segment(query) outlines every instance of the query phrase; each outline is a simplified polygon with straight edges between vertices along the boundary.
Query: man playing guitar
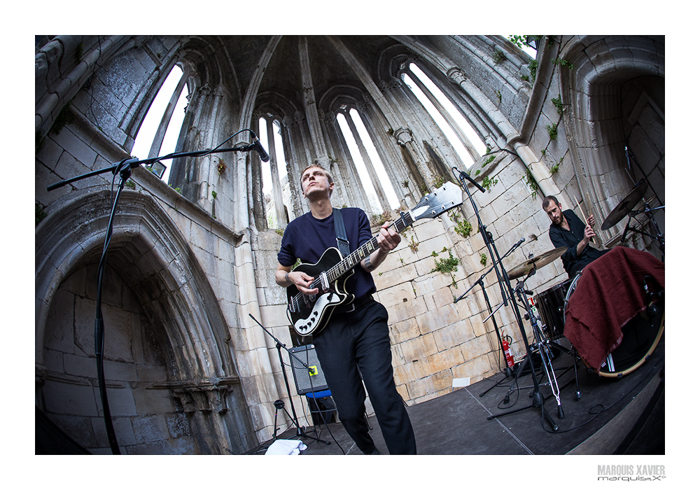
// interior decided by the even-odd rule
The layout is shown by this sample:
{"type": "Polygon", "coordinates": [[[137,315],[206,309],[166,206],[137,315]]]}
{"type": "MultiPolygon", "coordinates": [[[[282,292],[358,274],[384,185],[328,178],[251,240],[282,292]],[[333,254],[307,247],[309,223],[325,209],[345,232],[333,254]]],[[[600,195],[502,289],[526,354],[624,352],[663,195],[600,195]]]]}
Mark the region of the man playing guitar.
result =
{"type": "MultiPolygon", "coordinates": [[[[344,427],[364,454],[379,454],[369,432],[365,417],[365,385],[390,454],[416,454],[416,445],[412,426],[402,399],[396,389],[393,376],[387,309],[371,297],[376,290],[371,271],[377,268],[400,242],[401,236],[385,222],[376,240],[377,249],[363,259],[344,283],[344,290],[354,298],[351,303],[343,303],[333,309],[324,327],[313,333],[313,343],[344,427]]],[[[289,288],[293,286],[307,298],[313,299],[322,291],[315,277],[300,270],[291,270],[297,259],[310,264],[320,261],[326,250],[337,246],[333,208],[330,199],[334,186],[332,176],[319,165],[311,165],[302,172],[301,183],[303,195],[309,200],[311,211],[291,221],[286,229],[282,241],[275,278],[278,285],[289,288]]],[[[356,250],[372,238],[370,224],[364,211],[358,208],[341,209],[350,250],[356,250]]]]}

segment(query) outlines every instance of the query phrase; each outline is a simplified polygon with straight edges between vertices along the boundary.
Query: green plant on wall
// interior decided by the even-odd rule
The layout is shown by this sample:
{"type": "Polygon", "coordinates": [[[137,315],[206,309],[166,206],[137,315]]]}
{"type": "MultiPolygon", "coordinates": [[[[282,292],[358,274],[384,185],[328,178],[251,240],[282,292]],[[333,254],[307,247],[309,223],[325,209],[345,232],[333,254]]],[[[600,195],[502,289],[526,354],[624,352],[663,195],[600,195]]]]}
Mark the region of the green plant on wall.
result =
{"type": "Polygon", "coordinates": [[[546,125],[546,129],[549,135],[550,139],[551,140],[555,140],[557,136],[558,132],[558,130],[557,125],[546,125]]]}
{"type": "Polygon", "coordinates": [[[534,83],[536,76],[538,66],[538,62],[535,58],[529,62],[529,63],[528,67],[530,72],[530,80],[534,83]]]}
{"type": "Polygon", "coordinates": [[[565,60],[558,57],[556,59],[552,59],[552,63],[559,65],[564,68],[574,69],[574,65],[566,60],[565,60]]]}
{"type": "Polygon", "coordinates": [[[411,241],[409,245],[408,244],[409,247],[414,253],[417,252],[419,244],[419,242],[415,241],[415,237],[413,236],[411,236],[411,241]]]}
{"type": "Polygon", "coordinates": [[[500,50],[499,49],[495,49],[493,54],[492,55],[492,59],[494,63],[494,64],[498,64],[505,60],[506,58],[505,54],[500,50]]]}
{"type": "Polygon", "coordinates": [[[454,212],[449,214],[450,218],[455,222],[455,227],[454,229],[456,233],[465,238],[469,236],[473,228],[470,222],[466,220],[460,220],[458,214],[454,212]]]}
{"type": "Polygon", "coordinates": [[[538,187],[537,181],[535,179],[529,168],[526,169],[526,174],[524,178],[526,185],[530,188],[531,194],[532,197],[535,198],[537,193],[538,187]]]}
{"type": "MultiPolygon", "coordinates": [[[[457,267],[459,263],[459,259],[453,256],[452,252],[445,247],[442,252],[449,251],[449,258],[445,259],[444,258],[436,259],[435,260],[436,267],[429,272],[434,272],[449,273],[452,278],[452,284],[456,289],[457,285],[453,273],[458,271],[457,267]]],[[[437,257],[438,255],[434,250],[431,255],[437,257]]]]}
{"type": "Polygon", "coordinates": [[[559,171],[560,166],[562,163],[564,159],[564,157],[562,157],[557,164],[553,165],[550,169],[550,174],[554,175],[555,174],[559,171]]]}
{"type": "Polygon", "coordinates": [[[482,186],[488,191],[489,190],[495,185],[498,183],[498,180],[494,178],[495,179],[491,179],[489,176],[485,176],[482,182],[482,186]]]}
{"type": "Polygon", "coordinates": [[[561,94],[558,94],[560,95],[556,98],[551,99],[552,102],[555,106],[559,115],[563,115],[563,103],[561,99],[561,94]]]}
{"type": "Polygon", "coordinates": [[[480,263],[484,266],[486,266],[487,262],[487,258],[486,254],[482,253],[480,255],[480,263]]]}

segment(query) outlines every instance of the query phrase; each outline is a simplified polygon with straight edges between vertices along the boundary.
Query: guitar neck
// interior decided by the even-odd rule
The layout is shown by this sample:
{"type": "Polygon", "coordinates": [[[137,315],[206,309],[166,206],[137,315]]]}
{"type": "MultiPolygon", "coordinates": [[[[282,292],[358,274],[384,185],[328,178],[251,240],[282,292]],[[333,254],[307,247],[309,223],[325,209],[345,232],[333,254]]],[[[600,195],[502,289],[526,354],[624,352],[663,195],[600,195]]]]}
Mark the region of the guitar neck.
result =
{"type": "MultiPolygon", "coordinates": [[[[336,265],[328,271],[328,277],[331,282],[334,282],[379,248],[378,241],[378,236],[376,236],[366,242],[336,265]]],[[[397,233],[401,233],[415,221],[410,213],[401,213],[400,218],[393,222],[390,226],[395,228],[397,233]]]]}

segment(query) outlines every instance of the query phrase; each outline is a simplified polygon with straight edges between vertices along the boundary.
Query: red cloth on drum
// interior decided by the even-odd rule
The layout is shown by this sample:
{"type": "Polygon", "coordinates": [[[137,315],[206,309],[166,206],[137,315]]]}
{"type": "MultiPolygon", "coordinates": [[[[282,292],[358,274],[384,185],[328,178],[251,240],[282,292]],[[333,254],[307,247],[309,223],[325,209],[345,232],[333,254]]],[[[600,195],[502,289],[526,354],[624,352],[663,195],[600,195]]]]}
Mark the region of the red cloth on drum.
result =
{"type": "Polygon", "coordinates": [[[665,289],[665,271],[664,264],[649,253],[629,248],[618,246],[585,267],[577,282],[575,291],[571,296],[567,307],[564,334],[585,361],[598,372],[606,356],[619,346],[623,338],[622,327],[647,307],[643,283],[644,276],[648,275],[655,279],[662,289],[665,289]]]}

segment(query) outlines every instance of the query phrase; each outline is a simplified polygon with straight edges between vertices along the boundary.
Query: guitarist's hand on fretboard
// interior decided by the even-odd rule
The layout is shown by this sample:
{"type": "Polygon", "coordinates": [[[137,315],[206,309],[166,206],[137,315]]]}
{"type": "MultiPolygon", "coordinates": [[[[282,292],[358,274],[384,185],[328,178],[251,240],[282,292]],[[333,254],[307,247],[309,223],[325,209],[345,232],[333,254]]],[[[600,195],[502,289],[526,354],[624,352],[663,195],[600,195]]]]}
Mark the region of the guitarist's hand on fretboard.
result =
{"type": "Polygon", "coordinates": [[[401,235],[397,233],[394,229],[390,228],[392,225],[392,223],[386,222],[382,227],[379,234],[377,238],[378,245],[380,250],[386,253],[388,253],[392,250],[398,246],[401,240],[401,235]]]}
{"type": "Polygon", "coordinates": [[[391,251],[397,247],[401,240],[401,235],[392,228],[393,223],[385,222],[376,238],[378,247],[377,250],[360,263],[366,271],[371,272],[377,268],[384,260],[390,251],[391,251]]]}

